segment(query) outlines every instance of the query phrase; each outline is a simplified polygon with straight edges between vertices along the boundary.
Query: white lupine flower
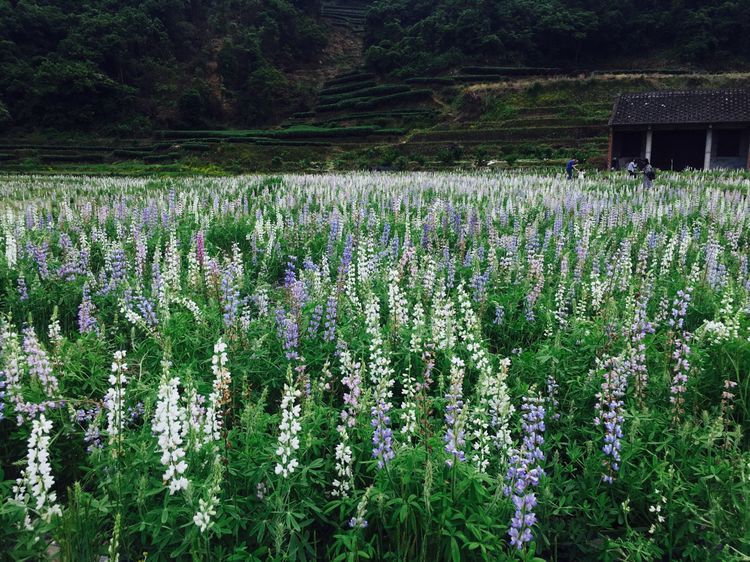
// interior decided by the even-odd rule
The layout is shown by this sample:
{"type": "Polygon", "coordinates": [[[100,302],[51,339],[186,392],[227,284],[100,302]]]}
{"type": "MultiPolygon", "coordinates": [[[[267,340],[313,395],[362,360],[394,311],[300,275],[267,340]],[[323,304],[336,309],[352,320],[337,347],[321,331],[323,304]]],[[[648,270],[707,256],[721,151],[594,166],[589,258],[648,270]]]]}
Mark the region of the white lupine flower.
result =
{"type": "Polygon", "coordinates": [[[423,342],[423,332],[425,325],[425,316],[424,309],[421,303],[417,302],[414,306],[411,331],[412,330],[410,341],[409,350],[411,353],[420,354],[423,342]]]}
{"type": "Polygon", "coordinates": [[[223,472],[223,467],[221,457],[217,455],[215,458],[211,478],[211,483],[208,489],[206,498],[199,498],[199,510],[194,514],[193,521],[202,534],[212,527],[214,522],[213,518],[216,516],[216,509],[219,503],[219,496],[223,472]]]}
{"type": "Polygon", "coordinates": [[[355,363],[348,349],[343,349],[340,353],[340,358],[342,374],[342,385],[349,390],[344,395],[345,407],[340,414],[341,423],[336,427],[341,439],[335,450],[335,468],[337,476],[332,482],[333,488],[332,493],[333,497],[348,497],[353,487],[353,460],[351,448],[348,444],[349,438],[349,429],[355,427],[357,415],[361,407],[360,401],[361,385],[360,363],[355,363]]]}
{"type": "Polygon", "coordinates": [[[57,314],[55,313],[52,318],[48,327],[48,337],[51,345],[55,348],[59,346],[62,341],[61,326],[57,314]]]}
{"type": "Polygon", "coordinates": [[[15,236],[12,230],[8,229],[5,233],[5,254],[7,266],[11,270],[15,269],[17,261],[17,244],[15,236]]]}
{"type": "Polygon", "coordinates": [[[289,477],[300,464],[294,454],[299,448],[298,432],[302,429],[299,420],[301,413],[301,405],[296,401],[302,394],[293,384],[291,378],[291,367],[288,372],[288,378],[285,384],[280,409],[282,418],[279,427],[278,445],[276,451],[279,461],[275,467],[275,473],[285,478],[289,477]]]}
{"type": "Polygon", "coordinates": [[[126,351],[119,350],[114,353],[114,360],[111,366],[112,373],[109,377],[109,381],[110,387],[104,398],[104,405],[107,412],[107,429],[110,445],[115,442],[122,431],[124,423],[123,420],[123,415],[125,387],[128,381],[125,375],[128,367],[125,361],[126,351]]]}
{"type": "Polygon", "coordinates": [[[230,392],[231,378],[231,374],[226,366],[228,359],[226,352],[227,346],[221,337],[214,346],[214,352],[212,358],[212,371],[214,376],[213,389],[218,398],[217,406],[226,406],[231,400],[230,392]]]}
{"type": "Polygon", "coordinates": [[[164,483],[169,486],[170,495],[187,488],[189,483],[184,475],[187,469],[183,445],[184,426],[187,421],[187,413],[185,408],[180,405],[179,385],[180,381],[177,377],[168,378],[168,371],[159,388],[158,397],[152,428],[153,432],[158,435],[158,445],[161,452],[160,462],[166,467],[163,477],[164,483]]]}
{"type": "Polygon", "coordinates": [[[42,520],[49,522],[53,515],[62,515],[61,508],[56,502],[56,492],[51,489],[55,486],[49,459],[50,432],[52,428],[52,422],[42,413],[39,418],[32,421],[32,430],[28,440],[27,464],[13,489],[15,500],[27,507],[25,522],[27,528],[32,528],[32,521],[28,509],[31,508],[42,520]]]}
{"type": "Polygon", "coordinates": [[[480,330],[479,320],[473,309],[468,295],[462,283],[458,289],[459,303],[463,321],[459,326],[459,334],[470,355],[471,364],[479,373],[476,389],[476,401],[471,413],[469,422],[470,426],[469,435],[474,438],[470,458],[478,470],[483,472],[489,467],[490,445],[500,452],[502,461],[510,451],[511,441],[508,423],[513,410],[505,381],[510,363],[509,359],[503,359],[497,371],[492,368],[487,351],[482,346],[478,338],[480,330]]]}
{"type": "Polygon", "coordinates": [[[408,312],[406,300],[402,291],[399,285],[399,276],[397,268],[392,268],[389,273],[388,284],[388,305],[391,316],[395,323],[396,327],[402,327],[407,325],[408,321],[408,312]]]}

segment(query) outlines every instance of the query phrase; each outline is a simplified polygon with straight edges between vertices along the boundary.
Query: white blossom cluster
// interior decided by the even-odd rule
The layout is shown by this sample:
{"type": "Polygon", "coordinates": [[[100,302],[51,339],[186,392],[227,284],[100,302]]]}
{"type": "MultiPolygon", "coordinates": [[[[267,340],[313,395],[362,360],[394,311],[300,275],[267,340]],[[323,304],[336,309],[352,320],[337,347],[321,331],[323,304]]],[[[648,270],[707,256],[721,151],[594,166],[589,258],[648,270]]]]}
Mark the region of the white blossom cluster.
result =
{"type": "Polygon", "coordinates": [[[57,497],[54,489],[54,480],[49,459],[50,433],[53,423],[42,413],[39,418],[32,421],[32,430],[28,440],[27,465],[13,487],[14,499],[26,507],[25,526],[29,529],[33,528],[31,516],[29,512],[29,508],[44,521],[49,522],[53,516],[62,514],[60,506],[56,503],[57,497]]]}
{"type": "Polygon", "coordinates": [[[285,384],[280,409],[282,418],[279,427],[278,445],[276,451],[279,460],[275,467],[275,473],[285,478],[289,477],[300,464],[294,454],[299,448],[299,441],[298,434],[302,428],[299,420],[301,413],[301,405],[297,402],[302,393],[294,385],[291,379],[291,369],[285,384]]]}
{"type": "Polygon", "coordinates": [[[126,361],[125,363],[126,351],[119,350],[114,353],[114,358],[111,368],[111,373],[108,380],[110,387],[104,397],[104,405],[107,412],[107,429],[110,445],[116,442],[123,428],[124,423],[123,417],[125,386],[127,385],[128,380],[125,374],[128,368],[126,361]]]}
{"type": "Polygon", "coordinates": [[[170,495],[178,491],[187,489],[189,482],[184,475],[187,469],[185,458],[186,453],[183,444],[187,419],[186,409],[180,405],[179,378],[175,377],[170,377],[167,370],[159,388],[156,408],[152,425],[152,430],[158,437],[158,445],[161,452],[161,462],[166,468],[163,477],[164,482],[169,488],[170,495]]]}
{"type": "Polygon", "coordinates": [[[217,508],[219,504],[219,496],[223,472],[223,468],[222,461],[220,456],[216,456],[214,462],[212,474],[210,480],[210,484],[205,498],[199,498],[198,502],[199,506],[192,520],[203,534],[213,526],[217,508]]]}

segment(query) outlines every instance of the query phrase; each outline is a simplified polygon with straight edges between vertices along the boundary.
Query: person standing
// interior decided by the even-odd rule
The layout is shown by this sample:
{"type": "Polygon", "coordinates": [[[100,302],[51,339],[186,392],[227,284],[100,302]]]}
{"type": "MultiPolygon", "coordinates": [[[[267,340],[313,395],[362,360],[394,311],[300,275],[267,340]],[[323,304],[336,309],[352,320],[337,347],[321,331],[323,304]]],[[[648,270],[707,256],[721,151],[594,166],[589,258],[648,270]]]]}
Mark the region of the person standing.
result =
{"type": "Polygon", "coordinates": [[[637,173],[637,164],[635,163],[635,159],[630,159],[632,160],[628,163],[627,168],[628,173],[631,178],[636,177],[637,173]]]}
{"type": "Polygon", "coordinates": [[[655,171],[647,158],[643,169],[643,184],[644,188],[649,189],[653,187],[653,181],[656,177],[655,171]]]}
{"type": "Polygon", "coordinates": [[[578,170],[577,165],[576,167],[577,162],[575,159],[571,159],[567,162],[566,169],[567,179],[572,181],[573,177],[573,172],[578,170]]]}

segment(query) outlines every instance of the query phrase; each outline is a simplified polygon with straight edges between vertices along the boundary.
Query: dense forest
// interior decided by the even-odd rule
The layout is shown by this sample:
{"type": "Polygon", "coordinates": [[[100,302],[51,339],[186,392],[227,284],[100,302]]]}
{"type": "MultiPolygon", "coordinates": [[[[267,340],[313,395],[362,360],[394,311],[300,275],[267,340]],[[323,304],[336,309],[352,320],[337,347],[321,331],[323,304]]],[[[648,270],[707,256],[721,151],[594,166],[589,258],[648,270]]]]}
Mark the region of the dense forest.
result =
{"type": "MultiPolygon", "coordinates": [[[[160,126],[193,127],[232,125],[263,125],[276,123],[290,112],[302,110],[311,93],[289,78],[290,71],[315,67],[327,40],[326,25],[320,20],[320,0],[0,0],[0,127],[92,130],[128,136],[160,126]]],[[[444,71],[470,63],[549,66],[572,68],[657,56],[660,63],[730,68],[750,58],[750,3],[742,0],[679,0],[657,3],[644,0],[623,0],[617,3],[582,0],[376,0],[370,7],[365,26],[366,65],[377,74],[401,77],[444,71]]]]}
{"type": "Polygon", "coordinates": [[[675,0],[668,2],[654,2],[650,0],[621,0],[616,3],[594,0],[376,0],[370,9],[367,21],[367,63],[378,71],[406,75],[444,69],[469,62],[485,61],[495,64],[524,64],[570,68],[606,63],[610,60],[637,60],[656,55],[670,63],[686,63],[711,68],[728,68],[742,59],[750,59],[750,2],[742,0],[675,0]]]}
{"type": "Polygon", "coordinates": [[[120,123],[118,132],[126,134],[148,127],[153,123],[168,123],[192,126],[228,120],[251,123],[271,122],[295,100],[295,89],[285,79],[285,70],[313,61],[327,39],[316,19],[318,7],[314,0],[0,0],[0,120],[63,128],[82,128],[107,123],[120,123]]]}

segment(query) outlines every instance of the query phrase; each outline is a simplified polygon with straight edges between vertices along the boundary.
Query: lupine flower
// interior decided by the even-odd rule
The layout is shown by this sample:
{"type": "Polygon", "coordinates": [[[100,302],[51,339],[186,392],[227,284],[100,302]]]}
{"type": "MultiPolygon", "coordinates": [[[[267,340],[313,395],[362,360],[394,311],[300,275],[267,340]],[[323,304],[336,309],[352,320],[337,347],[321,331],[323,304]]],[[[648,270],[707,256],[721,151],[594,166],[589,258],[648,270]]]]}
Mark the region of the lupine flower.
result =
{"type": "Polygon", "coordinates": [[[367,528],[368,524],[366,517],[367,505],[373,487],[369,486],[365,491],[357,506],[356,515],[349,520],[349,527],[353,529],[363,529],[367,528]]]}
{"type": "Polygon", "coordinates": [[[83,295],[81,304],[79,306],[78,320],[79,326],[79,330],[81,334],[90,333],[98,333],[98,323],[94,315],[97,309],[91,299],[88,284],[83,285],[83,295]]]}
{"type": "Polygon", "coordinates": [[[128,381],[125,375],[128,367],[125,361],[126,351],[116,351],[114,355],[114,360],[111,366],[112,373],[109,378],[110,387],[104,398],[104,405],[107,412],[107,433],[109,437],[110,445],[114,444],[118,439],[124,427],[124,421],[123,416],[125,387],[128,381]]]}
{"type": "Polygon", "coordinates": [[[161,452],[161,462],[166,468],[163,478],[164,482],[169,488],[170,496],[178,491],[186,489],[190,483],[184,475],[187,469],[183,444],[184,426],[187,422],[187,414],[184,407],[180,406],[179,381],[178,377],[170,377],[168,367],[165,365],[163,378],[158,391],[157,402],[152,425],[152,430],[158,437],[158,445],[161,452]]]}
{"type": "Polygon", "coordinates": [[[322,317],[323,312],[323,308],[321,305],[317,305],[314,309],[311,316],[308,326],[307,333],[310,338],[314,338],[318,331],[322,317]]]}
{"type": "Polygon", "coordinates": [[[5,398],[6,394],[5,389],[7,384],[5,379],[6,377],[4,371],[0,370],[0,422],[5,418],[4,414],[5,406],[5,398]]]}
{"type": "Polygon", "coordinates": [[[286,358],[291,361],[299,359],[298,346],[299,348],[299,327],[295,318],[286,315],[283,322],[283,345],[285,352],[286,358]]]}
{"type": "Polygon", "coordinates": [[[495,308],[495,315],[493,321],[494,324],[499,326],[503,324],[505,315],[505,311],[504,307],[498,304],[495,308]]]}
{"type": "Polygon", "coordinates": [[[691,369],[689,358],[692,352],[689,343],[693,335],[685,330],[684,321],[687,314],[687,309],[691,299],[691,285],[684,291],[678,291],[673,303],[669,325],[676,331],[673,356],[674,362],[672,384],[670,390],[670,402],[673,407],[673,418],[676,422],[684,411],[684,395],[687,389],[688,376],[691,369]]]}
{"type": "Polygon", "coordinates": [[[49,459],[50,432],[52,428],[52,423],[43,413],[37,419],[32,420],[32,430],[28,440],[28,453],[26,466],[13,487],[14,499],[26,506],[25,524],[28,529],[32,529],[32,520],[29,511],[29,507],[44,521],[49,522],[54,515],[61,516],[62,512],[60,506],[56,503],[57,497],[54,489],[54,479],[49,459]]]}
{"type": "Polygon", "coordinates": [[[624,398],[628,380],[626,371],[621,357],[611,357],[601,363],[598,370],[603,373],[604,381],[601,386],[601,391],[597,393],[596,416],[593,423],[604,428],[604,444],[602,448],[605,457],[603,461],[604,469],[602,480],[609,484],[613,483],[616,474],[620,468],[620,456],[622,433],[622,426],[624,419],[624,398]]]}
{"type": "Polygon", "coordinates": [[[544,460],[544,454],[541,449],[544,439],[543,435],[545,430],[544,420],[545,412],[542,399],[537,395],[524,396],[522,407],[522,418],[523,440],[521,447],[511,455],[510,464],[506,476],[506,485],[504,489],[505,496],[511,496],[515,510],[508,533],[511,539],[511,545],[520,550],[533,539],[531,528],[536,522],[536,516],[533,510],[537,503],[536,495],[534,489],[539,485],[539,480],[544,474],[541,464],[544,460]]]}
{"type": "Polygon", "coordinates": [[[559,387],[553,375],[548,375],[546,383],[547,389],[547,401],[552,411],[551,419],[556,420],[560,419],[559,402],[557,398],[559,387]]]}
{"type": "Polygon", "coordinates": [[[376,298],[371,298],[368,303],[366,311],[366,330],[370,338],[370,361],[368,365],[372,382],[375,386],[373,397],[375,404],[371,409],[371,425],[374,429],[373,438],[373,457],[378,460],[378,468],[383,469],[387,463],[395,457],[390,416],[393,380],[393,372],[388,359],[383,349],[383,342],[379,317],[379,303],[376,298]]]}
{"type": "Polygon", "coordinates": [[[299,420],[301,413],[301,405],[297,402],[302,393],[293,384],[291,366],[288,370],[287,377],[280,406],[281,418],[279,429],[278,445],[275,453],[279,459],[275,467],[275,473],[286,479],[299,467],[299,462],[295,455],[299,447],[298,433],[302,429],[299,420]]]}
{"type": "Polygon", "coordinates": [[[463,448],[465,444],[465,431],[464,427],[465,419],[463,411],[463,397],[464,363],[459,357],[451,356],[451,363],[450,387],[445,397],[447,402],[445,412],[446,431],[444,436],[445,450],[449,457],[446,461],[447,466],[453,466],[454,462],[465,462],[465,455],[463,448]]]}
{"type": "Polygon", "coordinates": [[[334,341],[336,336],[337,312],[337,299],[335,294],[331,294],[328,299],[326,305],[326,313],[324,327],[323,339],[328,342],[334,341]]]}
{"type": "Polygon", "coordinates": [[[57,377],[55,377],[52,371],[52,367],[46,352],[41,345],[32,326],[27,326],[24,330],[24,336],[23,349],[26,354],[26,361],[29,367],[30,374],[39,381],[48,397],[53,397],[57,392],[59,387],[57,377]]]}
{"type": "Polygon", "coordinates": [[[213,469],[210,478],[210,483],[205,498],[199,498],[199,507],[192,520],[199,529],[203,534],[213,526],[217,508],[219,504],[219,494],[221,490],[221,486],[223,474],[223,465],[221,457],[218,455],[214,457],[213,469]]]}
{"type": "Polygon", "coordinates": [[[19,276],[17,283],[17,288],[20,300],[25,301],[29,299],[28,291],[26,286],[25,277],[19,276]]]}
{"type": "Polygon", "coordinates": [[[240,303],[240,293],[237,287],[233,272],[229,271],[225,271],[222,276],[221,285],[224,326],[228,328],[234,326],[238,318],[239,307],[240,303]]]}

